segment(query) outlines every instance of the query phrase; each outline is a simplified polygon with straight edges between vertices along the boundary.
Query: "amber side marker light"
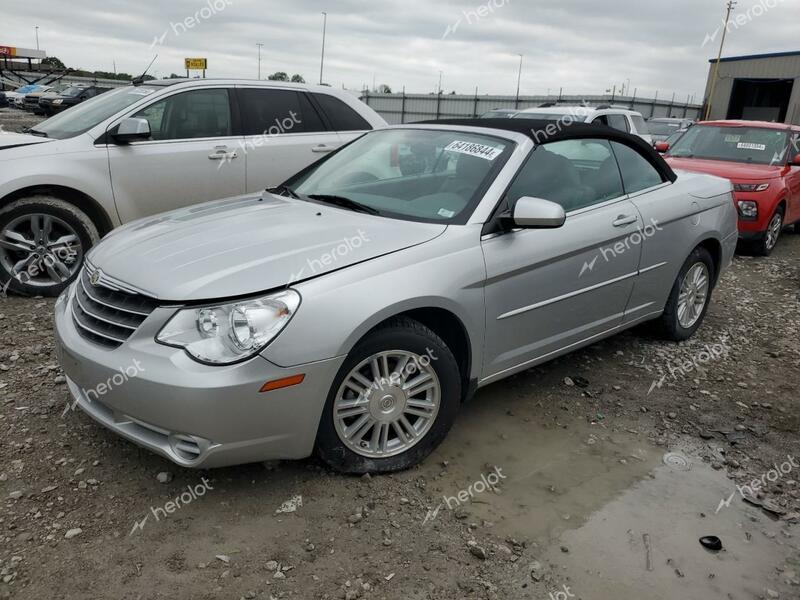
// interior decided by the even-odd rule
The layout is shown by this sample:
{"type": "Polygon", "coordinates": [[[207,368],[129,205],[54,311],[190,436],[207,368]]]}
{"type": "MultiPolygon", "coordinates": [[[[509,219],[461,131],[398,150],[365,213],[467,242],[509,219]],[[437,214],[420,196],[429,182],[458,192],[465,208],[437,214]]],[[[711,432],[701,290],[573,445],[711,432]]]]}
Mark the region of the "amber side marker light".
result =
{"type": "Polygon", "coordinates": [[[306,374],[301,374],[267,382],[260,388],[260,393],[263,393],[285,388],[301,384],[304,380],[306,374]]]}

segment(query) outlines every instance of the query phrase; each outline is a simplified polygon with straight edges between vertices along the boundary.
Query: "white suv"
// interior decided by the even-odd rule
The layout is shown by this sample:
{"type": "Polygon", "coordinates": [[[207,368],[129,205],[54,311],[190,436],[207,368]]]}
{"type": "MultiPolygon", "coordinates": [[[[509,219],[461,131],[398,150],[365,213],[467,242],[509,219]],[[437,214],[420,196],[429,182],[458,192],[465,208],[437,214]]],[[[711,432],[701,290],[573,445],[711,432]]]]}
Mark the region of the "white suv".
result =
{"type": "Polygon", "coordinates": [[[641,113],[623,108],[604,105],[599,107],[558,105],[544,107],[525,109],[511,118],[521,118],[538,120],[567,121],[602,124],[640,137],[652,145],[652,139],[646,123],[641,113]]]}
{"type": "Polygon", "coordinates": [[[57,295],[75,278],[87,250],[102,237],[120,224],[179,207],[249,193],[276,186],[325,155],[370,130],[387,125],[378,114],[350,94],[327,87],[271,82],[200,79],[196,80],[156,80],[112,90],[41,123],[24,134],[0,134],[0,285],[26,295],[57,295]]]}

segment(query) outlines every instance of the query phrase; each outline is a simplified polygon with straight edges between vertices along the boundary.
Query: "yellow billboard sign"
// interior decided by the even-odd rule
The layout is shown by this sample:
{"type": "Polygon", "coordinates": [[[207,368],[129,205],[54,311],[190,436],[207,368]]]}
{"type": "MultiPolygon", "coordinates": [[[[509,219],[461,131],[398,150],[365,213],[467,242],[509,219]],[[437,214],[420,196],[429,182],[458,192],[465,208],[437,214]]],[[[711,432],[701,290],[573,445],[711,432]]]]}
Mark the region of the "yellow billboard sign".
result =
{"type": "Polygon", "coordinates": [[[207,58],[185,58],[185,68],[188,70],[207,70],[207,58]]]}

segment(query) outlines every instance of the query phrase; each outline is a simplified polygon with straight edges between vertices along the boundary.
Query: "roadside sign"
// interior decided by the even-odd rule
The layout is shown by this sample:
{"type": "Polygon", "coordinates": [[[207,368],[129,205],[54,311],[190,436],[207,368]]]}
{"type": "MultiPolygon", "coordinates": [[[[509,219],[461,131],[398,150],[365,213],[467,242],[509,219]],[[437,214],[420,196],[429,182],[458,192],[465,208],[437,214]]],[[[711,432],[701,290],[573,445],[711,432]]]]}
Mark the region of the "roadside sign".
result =
{"type": "Polygon", "coordinates": [[[12,58],[35,59],[43,59],[47,57],[45,51],[32,49],[20,48],[0,45],[0,58],[12,58]]]}
{"type": "Polygon", "coordinates": [[[207,70],[207,58],[185,58],[185,68],[188,70],[207,70]]]}

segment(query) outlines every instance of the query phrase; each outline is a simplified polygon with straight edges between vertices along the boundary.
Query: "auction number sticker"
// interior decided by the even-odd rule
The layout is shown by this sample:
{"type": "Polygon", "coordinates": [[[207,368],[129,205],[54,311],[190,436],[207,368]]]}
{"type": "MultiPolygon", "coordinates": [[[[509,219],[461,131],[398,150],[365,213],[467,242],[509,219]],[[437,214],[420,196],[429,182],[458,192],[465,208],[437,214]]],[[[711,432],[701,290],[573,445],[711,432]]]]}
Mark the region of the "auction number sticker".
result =
{"type": "Polygon", "coordinates": [[[752,150],[765,151],[767,147],[764,144],[748,143],[741,142],[737,144],[737,148],[739,149],[752,150]]]}
{"type": "Polygon", "coordinates": [[[502,150],[491,146],[463,141],[454,141],[444,149],[447,151],[465,154],[491,161],[495,160],[502,152],[502,150]]]}

